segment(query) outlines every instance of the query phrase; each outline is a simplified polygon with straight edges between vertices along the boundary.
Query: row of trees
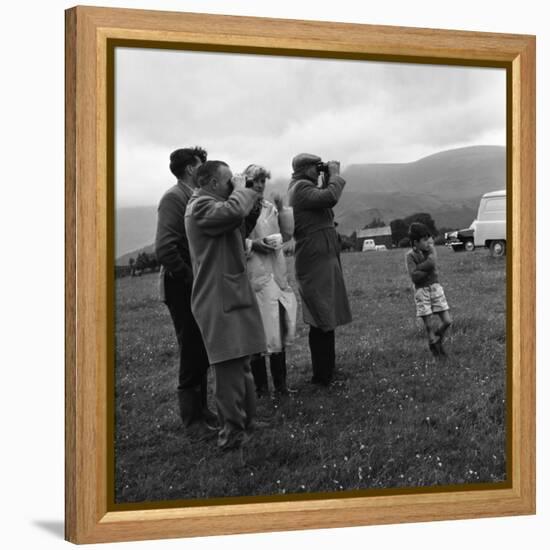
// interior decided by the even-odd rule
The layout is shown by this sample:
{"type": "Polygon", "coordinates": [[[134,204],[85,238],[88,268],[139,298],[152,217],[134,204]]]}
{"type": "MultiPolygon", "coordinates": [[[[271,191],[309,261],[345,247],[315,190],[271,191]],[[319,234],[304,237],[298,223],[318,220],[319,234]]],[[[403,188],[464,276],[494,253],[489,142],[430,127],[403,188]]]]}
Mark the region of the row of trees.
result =
{"type": "Polygon", "coordinates": [[[392,220],[390,224],[392,232],[392,241],[394,246],[403,247],[409,246],[408,232],[409,226],[413,223],[422,223],[428,227],[428,229],[434,237],[438,237],[439,233],[436,227],[433,219],[429,213],[415,213],[405,218],[392,220]]]}
{"type": "MultiPolygon", "coordinates": [[[[419,222],[425,224],[434,236],[436,244],[443,244],[445,240],[444,236],[445,232],[451,230],[450,228],[441,228],[438,230],[433,219],[429,213],[416,213],[404,218],[395,219],[390,222],[390,226],[392,234],[392,244],[396,247],[409,247],[408,231],[410,224],[414,222],[419,222]]],[[[147,270],[156,271],[160,270],[160,265],[154,253],[140,252],[136,259],[130,258],[128,263],[131,276],[139,276],[147,270]]],[[[342,251],[353,250],[357,249],[357,232],[354,231],[350,236],[339,234],[340,244],[342,251]]],[[[362,228],[367,229],[382,227],[386,227],[386,223],[380,218],[376,217],[362,228]]],[[[289,249],[284,252],[293,253],[293,248],[289,249]]]]}
{"type": "Polygon", "coordinates": [[[130,273],[131,276],[141,276],[141,274],[147,270],[153,271],[157,271],[160,269],[160,265],[154,253],[140,252],[136,259],[132,258],[129,259],[130,273]]]}
{"type": "MultiPolygon", "coordinates": [[[[412,223],[417,222],[425,224],[434,237],[435,244],[444,244],[445,240],[445,232],[452,230],[451,228],[442,227],[438,230],[432,217],[429,213],[415,213],[404,218],[395,219],[390,222],[392,245],[395,247],[409,247],[408,233],[409,227],[412,223]]],[[[357,248],[357,232],[354,231],[350,236],[340,235],[341,245],[343,251],[348,250],[353,250],[357,248]]],[[[386,223],[379,217],[375,217],[367,224],[362,229],[368,229],[382,227],[386,227],[386,223]]]]}

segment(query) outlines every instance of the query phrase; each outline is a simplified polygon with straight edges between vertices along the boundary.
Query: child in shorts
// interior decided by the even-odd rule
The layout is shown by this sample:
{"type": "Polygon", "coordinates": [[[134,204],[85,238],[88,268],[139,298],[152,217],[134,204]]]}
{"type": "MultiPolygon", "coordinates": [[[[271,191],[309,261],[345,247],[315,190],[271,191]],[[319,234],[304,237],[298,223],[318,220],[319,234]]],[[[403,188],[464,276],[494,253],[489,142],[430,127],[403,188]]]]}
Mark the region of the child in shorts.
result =
{"type": "Polygon", "coordinates": [[[442,287],[439,283],[437,267],[437,258],[432,237],[427,226],[421,223],[411,223],[409,230],[409,237],[411,248],[406,255],[406,263],[407,269],[415,288],[414,296],[416,307],[416,315],[423,320],[427,333],[430,350],[435,357],[447,357],[442,344],[444,336],[452,322],[447,301],[442,287]],[[435,331],[432,325],[432,315],[438,315],[441,323],[435,331]]]}

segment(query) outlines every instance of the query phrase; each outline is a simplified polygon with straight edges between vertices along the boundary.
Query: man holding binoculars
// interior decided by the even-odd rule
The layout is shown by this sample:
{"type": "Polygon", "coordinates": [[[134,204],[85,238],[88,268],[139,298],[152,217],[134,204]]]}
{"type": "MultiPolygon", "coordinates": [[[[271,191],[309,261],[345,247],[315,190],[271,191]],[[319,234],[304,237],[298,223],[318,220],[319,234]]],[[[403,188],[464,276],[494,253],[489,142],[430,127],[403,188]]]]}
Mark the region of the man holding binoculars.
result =
{"type": "Polygon", "coordinates": [[[295,223],[294,237],[296,242],[295,253],[295,264],[296,278],[302,302],[304,322],[310,325],[309,342],[313,373],[311,383],[329,386],[333,378],[335,365],[335,328],[352,321],[340,260],[340,248],[334,222],[333,208],[339,200],[346,182],[340,175],[340,163],[336,161],[322,162],[321,158],[315,155],[303,153],[296,156],[292,161],[293,173],[289,188],[289,205],[293,207],[295,223]],[[318,186],[319,177],[323,173],[323,184],[318,186]]]}

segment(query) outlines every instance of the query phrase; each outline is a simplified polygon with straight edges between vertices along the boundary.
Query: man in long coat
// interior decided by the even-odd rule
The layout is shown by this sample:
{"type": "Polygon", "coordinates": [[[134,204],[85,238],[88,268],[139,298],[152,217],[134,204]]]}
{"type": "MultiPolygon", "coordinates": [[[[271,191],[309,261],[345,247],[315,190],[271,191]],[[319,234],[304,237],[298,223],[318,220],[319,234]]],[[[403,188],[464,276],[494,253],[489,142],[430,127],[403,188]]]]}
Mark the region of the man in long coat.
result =
{"type": "Polygon", "coordinates": [[[293,207],[295,223],[294,237],[296,242],[295,253],[295,264],[296,278],[302,302],[304,322],[310,325],[309,340],[313,374],[311,381],[316,384],[329,386],[333,378],[335,366],[335,327],[351,322],[351,314],[340,261],[340,248],[334,222],[334,215],[332,209],[337,203],[345,185],[345,180],[339,176],[339,162],[328,162],[328,173],[322,186],[318,187],[320,156],[303,153],[293,158],[293,175],[289,187],[289,204],[293,207]]]}
{"type": "Polygon", "coordinates": [[[186,212],[185,223],[194,275],[194,281],[191,299],[191,307],[202,334],[210,363],[214,368],[216,401],[220,426],[218,445],[222,448],[230,448],[243,442],[252,428],[256,402],[255,389],[250,367],[250,355],[265,351],[266,343],[261,317],[257,302],[247,276],[245,253],[241,228],[244,219],[252,208],[258,196],[253,189],[245,188],[244,177],[233,178],[230,170],[226,163],[219,161],[207,161],[196,171],[199,188],[191,198],[186,212]]]}
{"type": "Polygon", "coordinates": [[[200,332],[191,310],[191,295],[193,276],[188,244],[185,228],[185,210],[195,188],[193,180],[194,173],[207,157],[206,151],[199,147],[176,149],[170,156],[170,170],[178,181],[163,196],[159,204],[155,250],[158,261],[161,265],[160,279],[161,299],[167,304],[175,329],[179,350],[178,397],[180,416],[187,436],[204,436],[208,431],[208,427],[216,429],[217,421],[216,416],[207,408],[207,373],[209,362],[200,332]]]}

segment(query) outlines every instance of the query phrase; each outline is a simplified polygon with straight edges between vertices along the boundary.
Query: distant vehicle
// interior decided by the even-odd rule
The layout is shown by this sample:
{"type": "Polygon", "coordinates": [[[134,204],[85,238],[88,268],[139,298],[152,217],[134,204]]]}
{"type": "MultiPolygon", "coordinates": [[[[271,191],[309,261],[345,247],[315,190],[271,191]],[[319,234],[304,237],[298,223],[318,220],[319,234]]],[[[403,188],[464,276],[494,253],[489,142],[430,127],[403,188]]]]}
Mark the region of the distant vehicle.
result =
{"type": "Polygon", "coordinates": [[[383,245],[375,245],[375,250],[378,251],[386,251],[387,249],[386,245],[382,244],[383,245]]]}
{"type": "Polygon", "coordinates": [[[363,253],[365,251],[376,250],[376,246],[375,243],[373,239],[365,239],[363,243],[362,249],[363,253]]]}
{"type": "Polygon", "coordinates": [[[474,229],[471,227],[466,229],[445,233],[446,244],[456,252],[465,250],[468,251],[473,251],[475,247],[474,240],[474,229]]]}
{"type": "Polygon", "coordinates": [[[506,252],[506,190],[501,190],[487,193],[482,196],[479,205],[477,217],[468,228],[444,234],[448,244],[454,251],[458,251],[462,250],[471,251],[478,247],[483,247],[488,248],[493,256],[503,256],[506,252]]]}

